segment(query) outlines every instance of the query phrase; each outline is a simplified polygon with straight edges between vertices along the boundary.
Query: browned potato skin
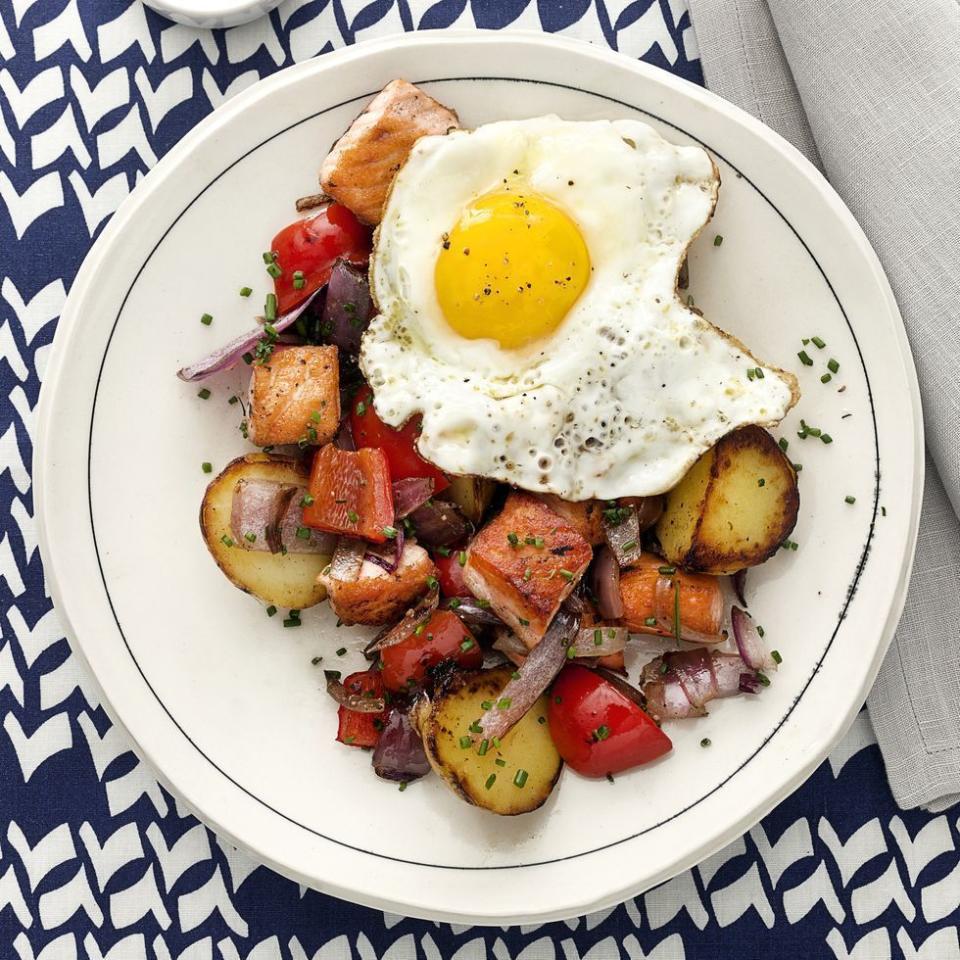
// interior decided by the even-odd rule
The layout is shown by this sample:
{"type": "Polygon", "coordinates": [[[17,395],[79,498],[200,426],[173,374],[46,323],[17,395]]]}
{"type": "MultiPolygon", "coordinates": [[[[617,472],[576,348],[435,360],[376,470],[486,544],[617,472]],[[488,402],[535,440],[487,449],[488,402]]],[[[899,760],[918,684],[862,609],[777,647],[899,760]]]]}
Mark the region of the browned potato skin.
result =
{"type": "Polygon", "coordinates": [[[479,525],[494,496],[498,485],[496,481],[474,476],[449,476],[450,485],[442,495],[456,504],[467,519],[475,525],[479,525]]]}
{"type": "Polygon", "coordinates": [[[421,736],[428,759],[433,769],[455,793],[467,802],[500,815],[512,816],[529,812],[542,806],[552,791],[562,771],[562,761],[550,737],[548,726],[538,720],[547,715],[547,696],[541,697],[515,727],[504,737],[499,751],[491,745],[483,758],[477,752],[481,736],[469,733],[469,725],[485,712],[480,705],[485,700],[496,700],[510,679],[513,667],[498,667],[489,670],[452,674],[431,699],[423,698],[414,706],[413,721],[421,736]],[[515,787],[513,779],[520,767],[529,772],[524,788],[515,787]],[[471,735],[476,742],[472,749],[464,750],[459,744],[459,737],[471,735]],[[490,773],[496,773],[497,779],[490,789],[485,788],[490,773]],[[495,764],[498,755],[508,762],[503,768],[495,764]]]}
{"type": "Polygon", "coordinates": [[[763,562],[773,555],[793,530],[800,504],[796,473],[774,438],[765,430],[756,426],[748,426],[729,433],[698,460],[683,479],[667,496],[666,508],[655,529],[664,555],[669,562],[689,570],[713,574],[728,574],[763,562]]]}
{"type": "Polygon", "coordinates": [[[234,459],[209,485],[200,508],[200,527],[205,543],[218,566],[235,586],[269,604],[302,610],[322,601],[326,595],[324,587],[317,582],[318,575],[329,562],[330,557],[320,554],[275,554],[245,550],[239,546],[228,547],[220,540],[225,534],[232,538],[230,523],[233,492],[239,479],[261,479],[306,486],[309,476],[306,465],[294,458],[256,453],[234,459]]]}

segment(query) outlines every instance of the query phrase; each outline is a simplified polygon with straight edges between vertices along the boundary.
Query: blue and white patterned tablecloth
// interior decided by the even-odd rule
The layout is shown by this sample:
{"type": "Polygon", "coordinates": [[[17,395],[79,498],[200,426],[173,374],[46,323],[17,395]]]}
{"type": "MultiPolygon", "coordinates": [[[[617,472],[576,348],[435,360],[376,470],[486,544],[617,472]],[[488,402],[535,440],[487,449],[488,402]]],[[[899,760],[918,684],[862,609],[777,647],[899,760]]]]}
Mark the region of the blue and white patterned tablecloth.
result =
{"type": "Polygon", "coordinates": [[[0,597],[0,960],[282,960],[610,960],[614,958],[909,958],[960,959],[960,807],[938,816],[895,809],[866,715],[806,785],[745,836],[699,867],[622,906],[570,922],[508,929],[467,928],[408,920],[332,900],[285,880],[223,843],[178,806],[130,751],[124,733],[112,728],[70,651],[44,589],[32,514],[31,437],[39,389],[65,293],[95,235],[148,168],[206,113],[235,93],[283,66],[359,40],[405,30],[458,26],[558,31],[608,45],[699,82],[697,47],[684,0],[288,0],[266,20],[214,34],[172,25],[132,0],[1,0],[0,16],[0,597]]]}

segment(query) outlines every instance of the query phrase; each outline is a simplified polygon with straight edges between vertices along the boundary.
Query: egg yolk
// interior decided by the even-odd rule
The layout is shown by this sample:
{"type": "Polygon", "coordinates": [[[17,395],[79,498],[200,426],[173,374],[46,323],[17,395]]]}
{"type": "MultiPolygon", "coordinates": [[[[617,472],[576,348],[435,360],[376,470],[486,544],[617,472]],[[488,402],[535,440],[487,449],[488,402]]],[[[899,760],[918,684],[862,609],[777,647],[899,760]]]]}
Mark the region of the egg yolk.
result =
{"type": "Polygon", "coordinates": [[[477,199],[467,207],[450,233],[445,235],[435,271],[436,292],[446,322],[465,339],[491,338],[507,349],[518,348],[554,332],[587,285],[590,272],[589,252],[576,224],[564,211],[540,196],[498,190],[477,199]]]}

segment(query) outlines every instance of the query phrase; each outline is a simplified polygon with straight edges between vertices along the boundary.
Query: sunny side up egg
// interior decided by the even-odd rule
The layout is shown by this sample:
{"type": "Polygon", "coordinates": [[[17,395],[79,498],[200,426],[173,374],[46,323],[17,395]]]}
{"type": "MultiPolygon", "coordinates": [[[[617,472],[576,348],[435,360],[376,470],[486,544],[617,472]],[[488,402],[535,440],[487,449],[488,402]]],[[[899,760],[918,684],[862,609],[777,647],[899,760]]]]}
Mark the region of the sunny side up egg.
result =
{"type": "Polygon", "coordinates": [[[421,454],[448,472],[484,476],[572,500],[655,494],[672,488],[700,454],[737,425],[777,423],[797,398],[795,378],[754,359],[744,347],[689,309],[676,296],[676,276],[690,242],[712,216],[719,186],[718,172],[704,149],[671,145],[647,124],[631,120],[576,122],[546,117],[522,121],[506,121],[419,140],[395,179],[375,240],[370,279],[378,311],[362,341],[361,366],[373,389],[378,415],[395,427],[422,413],[421,454]],[[749,379],[746,370],[760,366],[766,375],[749,379]]]}

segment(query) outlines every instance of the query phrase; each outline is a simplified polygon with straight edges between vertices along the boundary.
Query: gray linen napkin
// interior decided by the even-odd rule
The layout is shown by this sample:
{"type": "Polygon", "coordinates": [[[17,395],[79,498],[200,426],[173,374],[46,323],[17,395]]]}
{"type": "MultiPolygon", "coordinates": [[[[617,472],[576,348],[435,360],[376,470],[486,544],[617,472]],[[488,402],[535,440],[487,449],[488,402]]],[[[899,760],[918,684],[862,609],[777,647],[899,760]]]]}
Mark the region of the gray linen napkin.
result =
{"type": "Polygon", "coordinates": [[[960,3],[954,0],[689,0],[708,87],[768,123],[821,167],[859,221],[884,265],[905,321],[920,380],[928,448],[927,475],[916,560],[905,612],[868,704],[894,796],[900,807],[922,806],[937,812],[960,801],[960,378],[960,3]]]}

